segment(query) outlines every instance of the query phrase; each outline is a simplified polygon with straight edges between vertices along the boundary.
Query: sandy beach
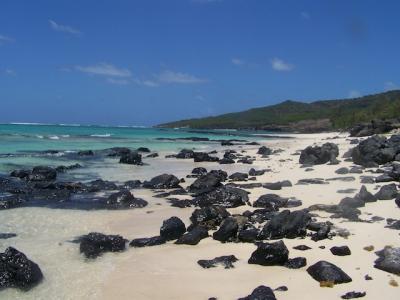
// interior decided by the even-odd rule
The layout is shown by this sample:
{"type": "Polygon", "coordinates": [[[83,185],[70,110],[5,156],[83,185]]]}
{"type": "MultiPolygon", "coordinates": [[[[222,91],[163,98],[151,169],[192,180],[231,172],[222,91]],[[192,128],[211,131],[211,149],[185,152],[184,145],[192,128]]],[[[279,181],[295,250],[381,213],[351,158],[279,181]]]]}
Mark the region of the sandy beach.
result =
{"type": "MultiPolygon", "coordinates": [[[[277,299],[337,299],[348,291],[363,291],[367,293],[365,299],[398,299],[399,289],[388,284],[392,278],[398,281],[398,277],[372,267],[377,256],[372,252],[364,250],[364,246],[373,245],[377,251],[388,245],[398,246],[399,233],[395,230],[385,229],[386,221],[370,223],[350,222],[339,219],[328,219],[329,213],[318,212],[321,221],[331,221],[336,227],[346,229],[351,233],[347,239],[338,236],[331,239],[315,242],[308,239],[284,239],[292,257],[305,255],[308,266],[322,259],[340,266],[353,279],[352,283],[337,285],[332,288],[320,288],[318,282],[312,279],[303,268],[298,270],[291,270],[281,267],[268,267],[248,264],[247,260],[256,248],[253,244],[243,243],[221,243],[210,238],[201,241],[197,246],[177,245],[170,243],[159,246],[131,250],[114,256],[118,263],[108,277],[102,289],[102,299],[207,299],[212,296],[221,299],[234,299],[248,295],[256,286],[265,285],[274,288],[284,285],[288,287],[288,292],[276,292],[277,299]],[[220,267],[209,269],[202,269],[196,262],[200,259],[211,259],[218,256],[234,254],[239,260],[233,269],[226,270],[220,267]],[[351,256],[333,256],[329,250],[332,246],[347,245],[351,250],[351,256]],[[306,251],[295,250],[291,247],[301,244],[307,245],[313,249],[306,251]],[[368,275],[372,277],[373,281],[366,281],[363,276],[368,275]]],[[[309,145],[325,143],[329,138],[336,137],[332,142],[337,143],[342,154],[348,150],[350,145],[346,134],[329,133],[325,134],[295,135],[295,139],[267,143],[273,149],[283,148],[284,152],[266,159],[257,158],[256,164],[248,167],[263,168],[271,168],[272,171],[256,178],[260,183],[290,180],[294,185],[278,191],[269,191],[264,188],[249,189],[251,202],[263,194],[273,192],[285,197],[295,197],[303,201],[303,208],[315,204],[336,204],[347,195],[352,196],[360,190],[360,174],[350,174],[357,179],[351,182],[333,181],[325,185],[295,185],[298,180],[308,178],[327,178],[338,177],[334,170],[344,166],[352,166],[351,162],[342,162],[338,165],[318,165],[313,167],[313,171],[306,172],[298,163],[298,156],[291,155],[309,145]],[[357,192],[345,194],[336,191],[354,188],[357,192]]],[[[192,208],[180,209],[171,207],[162,199],[157,199],[150,208],[152,213],[146,216],[136,210],[125,219],[111,222],[110,231],[132,238],[152,236],[156,235],[163,220],[176,215],[188,225],[192,208]]],[[[362,219],[370,220],[372,216],[400,219],[400,211],[393,201],[380,201],[368,204],[362,209],[362,219]]],[[[245,206],[228,210],[232,213],[240,213],[250,208],[245,206]]],[[[379,184],[368,184],[368,190],[373,192],[379,184]]],[[[195,164],[210,168],[216,167],[211,163],[195,164]]],[[[231,165],[225,170],[231,173],[236,165],[231,165]]],[[[248,153],[257,156],[254,149],[248,153]]],[[[188,173],[194,165],[188,165],[188,173]]]]}
{"type": "MultiPolygon", "coordinates": [[[[374,261],[378,258],[373,251],[365,251],[363,247],[372,245],[376,251],[388,245],[398,247],[399,231],[385,228],[387,218],[400,219],[400,211],[393,200],[368,203],[361,210],[360,220],[370,220],[375,216],[383,217],[381,221],[367,222],[351,222],[342,218],[329,218],[331,214],[321,211],[313,211],[318,222],[333,222],[332,232],[345,228],[349,233],[348,238],[337,236],[315,242],[308,237],[283,240],[289,251],[289,258],[301,256],[306,258],[308,266],[298,269],[289,269],[282,266],[262,266],[246,262],[257,247],[252,243],[230,242],[222,243],[210,237],[202,240],[198,245],[177,245],[172,241],[154,247],[132,248],[120,253],[105,253],[94,260],[88,261],[79,253],[79,245],[67,242],[77,236],[93,231],[109,234],[118,234],[129,240],[159,235],[160,227],[163,221],[173,216],[179,217],[188,228],[194,207],[182,208],[172,207],[166,199],[153,197],[159,192],[146,189],[133,189],[132,194],[149,202],[146,208],[128,210],[84,212],[37,208],[37,217],[33,220],[29,216],[24,222],[27,229],[33,221],[37,227],[10,244],[29,253],[29,257],[39,264],[45,274],[45,282],[26,294],[12,290],[2,292],[6,298],[41,299],[44,292],[52,299],[153,299],[236,299],[248,295],[260,284],[274,289],[285,285],[288,291],[275,291],[276,299],[337,299],[349,291],[366,292],[364,299],[397,299],[400,289],[389,284],[391,279],[399,281],[397,276],[374,268],[374,261]],[[325,260],[338,266],[352,278],[352,282],[324,288],[306,272],[307,267],[321,260],[325,260]],[[225,255],[234,255],[238,260],[232,269],[216,268],[204,269],[196,263],[201,259],[211,259],[225,255]],[[330,251],[331,246],[346,246],[351,250],[351,256],[335,256],[330,251]],[[53,229],[46,227],[48,217],[59,220],[53,229]],[[303,252],[292,248],[299,245],[308,245],[311,249],[303,252]],[[50,258],[43,252],[43,246],[53,254],[50,258]],[[32,247],[31,238],[41,242],[32,247]],[[373,278],[369,281],[365,280],[366,275],[373,278]],[[63,262],[59,260],[63,256],[67,259],[63,262]],[[59,244],[54,244],[55,239],[59,240],[59,244]]],[[[150,166],[120,166],[136,179],[145,180],[162,173],[174,174],[179,178],[185,178],[195,166],[209,169],[224,169],[229,175],[235,172],[248,172],[250,168],[271,170],[247,183],[267,183],[290,180],[293,185],[279,190],[269,190],[263,187],[248,188],[250,204],[264,194],[273,193],[283,197],[299,199],[302,203],[301,207],[288,208],[293,211],[305,208],[315,204],[338,204],[342,198],[355,195],[361,189],[360,176],[372,175],[364,170],[361,174],[338,175],[334,171],[340,168],[353,166],[352,162],[346,162],[340,157],[352,146],[347,134],[335,133],[288,135],[288,139],[267,140],[264,144],[274,150],[283,149],[275,154],[265,157],[255,154],[260,146],[245,146],[217,147],[219,157],[226,149],[245,150],[245,154],[256,158],[253,164],[238,164],[220,165],[214,162],[194,163],[190,160],[167,159],[163,156],[172,153],[164,152],[158,157],[148,161],[150,166]],[[313,166],[311,171],[299,165],[299,151],[311,145],[320,145],[327,142],[338,144],[340,164],[334,165],[325,164],[313,166]],[[354,176],[352,181],[333,180],[326,184],[299,185],[295,183],[302,179],[319,178],[327,179],[354,176]],[[349,190],[343,193],[339,190],[349,190]]],[[[28,216],[31,212],[30,208],[19,208],[7,212],[5,221],[13,219],[13,215],[28,216]]],[[[233,216],[255,208],[245,205],[227,209],[233,216]]],[[[127,172],[108,173],[107,180],[126,180],[127,172]]],[[[366,184],[368,191],[375,193],[381,184],[366,184]]],[[[195,178],[186,178],[182,185],[185,189],[192,184],[195,178]]],[[[174,198],[187,199],[187,195],[173,195],[174,198]]],[[[9,221],[8,228],[14,228],[9,221]]]]}

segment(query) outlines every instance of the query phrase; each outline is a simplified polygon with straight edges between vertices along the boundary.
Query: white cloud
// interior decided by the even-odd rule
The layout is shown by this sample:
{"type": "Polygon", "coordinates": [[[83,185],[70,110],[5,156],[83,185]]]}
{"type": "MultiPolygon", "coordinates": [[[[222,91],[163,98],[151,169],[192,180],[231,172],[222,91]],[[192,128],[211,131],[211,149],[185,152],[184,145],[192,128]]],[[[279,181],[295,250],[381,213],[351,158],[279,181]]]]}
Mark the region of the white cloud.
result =
{"type": "Polygon", "coordinates": [[[131,73],[129,69],[118,68],[111,64],[103,63],[99,63],[99,64],[88,66],[75,66],[75,69],[81,72],[89,74],[96,75],[114,77],[131,77],[131,73]]]}
{"type": "Polygon", "coordinates": [[[131,82],[129,80],[123,79],[107,78],[107,82],[112,84],[119,85],[127,85],[131,82]]]}
{"type": "Polygon", "coordinates": [[[279,71],[289,71],[293,70],[294,67],[295,66],[286,62],[281,59],[277,58],[275,58],[271,60],[271,65],[274,70],[279,71]]]}
{"type": "Polygon", "coordinates": [[[2,35],[0,35],[0,46],[5,44],[7,43],[11,43],[15,41],[15,40],[9,37],[2,35]]]}
{"type": "Polygon", "coordinates": [[[56,31],[63,32],[79,36],[80,35],[82,35],[82,32],[70,26],[64,25],[59,24],[52,20],[49,20],[50,27],[54,30],[56,31]]]}
{"type": "Polygon", "coordinates": [[[310,14],[308,12],[304,11],[300,13],[301,17],[302,18],[306,20],[310,19],[310,14]]]}
{"type": "Polygon", "coordinates": [[[148,87],[158,87],[159,85],[160,84],[152,80],[143,80],[135,78],[131,81],[134,83],[138,85],[140,85],[148,87]]]}
{"type": "Polygon", "coordinates": [[[237,58],[233,58],[231,61],[233,64],[238,66],[242,65],[246,64],[244,63],[246,62],[241,59],[237,58]]]}
{"type": "Polygon", "coordinates": [[[156,75],[157,80],[161,83],[165,83],[170,84],[170,83],[183,84],[189,84],[202,83],[206,81],[205,79],[202,79],[192,75],[186,73],[176,72],[170,70],[166,70],[159,73],[161,74],[156,75]]]}
{"type": "Polygon", "coordinates": [[[385,91],[396,90],[400,88],[398,85],[391,81],[388,81],[384,83],[384,89],[385,91]]]}
{"type": "Polygon", "coordinates": [[[357,90],[350,90],[348,94],[348,98],[356,98],[361,97],[361,92],[357,90]]]}

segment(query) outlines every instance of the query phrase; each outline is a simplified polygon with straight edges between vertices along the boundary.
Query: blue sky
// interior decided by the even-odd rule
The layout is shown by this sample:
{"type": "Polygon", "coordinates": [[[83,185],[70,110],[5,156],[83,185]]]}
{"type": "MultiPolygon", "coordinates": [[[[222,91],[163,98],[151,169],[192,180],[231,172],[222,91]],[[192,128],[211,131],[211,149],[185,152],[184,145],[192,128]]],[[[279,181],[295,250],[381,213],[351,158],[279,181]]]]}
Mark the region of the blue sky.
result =
{"type": "Polygon", "coordinates": [[[178,119],[211,115],[277,103],[288,99],[304,101],[353,97],[400,88],[400,17],[400,1],[344,0],[331,1],[273,0],[145,0],[118,1],[90,0],[81,1],[5,0],[0,2],[0,122],[35,122],[126,125],[150,125],[178,119]]]}

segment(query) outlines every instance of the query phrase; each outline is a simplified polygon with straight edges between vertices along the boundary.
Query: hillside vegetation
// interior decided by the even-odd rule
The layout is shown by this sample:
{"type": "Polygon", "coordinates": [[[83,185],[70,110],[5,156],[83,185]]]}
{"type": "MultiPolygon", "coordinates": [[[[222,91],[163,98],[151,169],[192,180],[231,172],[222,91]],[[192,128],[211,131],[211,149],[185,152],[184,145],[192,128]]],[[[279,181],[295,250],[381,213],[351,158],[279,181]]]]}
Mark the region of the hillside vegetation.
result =
{"type": "Polygon", "coordinates": [[[235,128],[268,129],[283,130],[302,131],[300,124],[308,124],[312,127],[316,125],[316,131],[334,129],[346,128],[357,123],[370,121],[373,119],[391,119],[400,117],[400,90],[396,90],[352,99],[332,100],[319,101],[308,103],[293,101],[289,100],[275,105],[251,109],[241,112],[231,113],[210,117],[184,120],[158,125],[158,127],[187,127],[200,129],[223,128],[235,128]]]}

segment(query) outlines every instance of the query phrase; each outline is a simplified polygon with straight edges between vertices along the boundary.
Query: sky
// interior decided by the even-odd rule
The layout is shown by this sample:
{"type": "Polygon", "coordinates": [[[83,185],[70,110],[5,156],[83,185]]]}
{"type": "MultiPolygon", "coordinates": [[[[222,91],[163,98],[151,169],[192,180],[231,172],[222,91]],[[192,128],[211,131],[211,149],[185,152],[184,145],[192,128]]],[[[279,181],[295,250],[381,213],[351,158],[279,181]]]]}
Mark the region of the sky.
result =
{"type": "Polygon", "coordinates": [[[119,125],[153,125],[174,120],[214,115],[274,104],[287,100],[308,101],[327,99],[351,98],[400,88],[400,0],[342,0],[161,0],[87,0],[83,1],[51,0],[1,0],[0,5],[0,122],[26,122],[119,125]]]}

